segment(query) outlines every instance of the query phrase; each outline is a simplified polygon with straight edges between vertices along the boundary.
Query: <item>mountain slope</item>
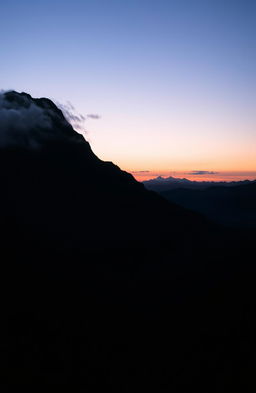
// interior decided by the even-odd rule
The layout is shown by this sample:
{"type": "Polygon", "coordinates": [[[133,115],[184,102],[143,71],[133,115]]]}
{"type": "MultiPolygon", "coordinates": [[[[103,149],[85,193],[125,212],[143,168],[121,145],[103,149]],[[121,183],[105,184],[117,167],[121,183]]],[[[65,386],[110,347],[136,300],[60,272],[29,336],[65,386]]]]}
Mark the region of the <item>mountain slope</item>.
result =
{"type": "Polygon", "coordinates": [[[2,300],[0,332],[1,391],[18,392],[183,392],[216,392],[255,391],[254,361],[255,349],[254,330],[256,326],[254,310],[255,294],[255,267],[250,257],[253,247],[254,233],[229,231],[210,223],[198,215],[169,202],[157,194],[148,191],[130,175],[112,164],[101,161],[93,153],[84,138],[75,132],[52,102],[46,99],[37,100],[24,93],[9,92],[0,97],[0,259],[0,291],[2,300]]]}
{"type": "Polygon", "coordinates": [[[44,122],[37,125],[34,118],[31,128],[25,129],[16,125],[14,130],[11,118],[9,129],[1,130],[5,137],[0,156],[0,179],[3,191],[1,197],[5,206],[3,213],[8,216],[14,215],[13,219],[33,232],[39,231],[39,236],[52,243],[56,242],[62,247],[80,247],[85,248],[98,247],[115,247],[145,244],[152,241],[162,241],[169,237],[170,227],[166,228],[162,215],[170,215],[174,235],[178,242],[180,231],[189,238],[192,226],[194,231],[203,229],[204,225],[208,225],[203,219],[174,205],[169,204],[156,194],[149,192],[129,174],[122,171],[110,162],[103,162],[96,157],[88,144],[81,135],[76,133],[67,122],[57,107],[48,99],[32,99],[29,95],[10,92],[4,95],[7,108],[12,105],[16,111],[23,113],[20,117],[23,122],[29,121],[30,107],[35,107],[36,115],[41,114],[39,120],[44,122]]]}

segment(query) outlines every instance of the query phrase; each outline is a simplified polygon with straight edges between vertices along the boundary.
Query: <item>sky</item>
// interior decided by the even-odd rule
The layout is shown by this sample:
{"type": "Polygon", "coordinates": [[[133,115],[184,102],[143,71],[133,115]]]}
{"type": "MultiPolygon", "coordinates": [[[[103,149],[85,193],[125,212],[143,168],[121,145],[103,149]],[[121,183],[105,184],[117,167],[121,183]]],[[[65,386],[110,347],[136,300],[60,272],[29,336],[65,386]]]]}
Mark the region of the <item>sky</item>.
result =
{"type": "Polygon", "coordinates": [[[139,179],[163,175],[204,171],[210,177],[210,172],[226,174],[237,177],[256,177],[256,0],[250,0],[36,0],[9,0],[0,4],[1,23],[0,28],[0,89],[13,89],[29,93],[35,97],[46,96],[63,105],[73,104],[77,113],[84,115],[95,114],[97,118],[87,117],[84,126],[85,137],[99,158],[116,163],[123,169],[130,171],[139,179]]]}

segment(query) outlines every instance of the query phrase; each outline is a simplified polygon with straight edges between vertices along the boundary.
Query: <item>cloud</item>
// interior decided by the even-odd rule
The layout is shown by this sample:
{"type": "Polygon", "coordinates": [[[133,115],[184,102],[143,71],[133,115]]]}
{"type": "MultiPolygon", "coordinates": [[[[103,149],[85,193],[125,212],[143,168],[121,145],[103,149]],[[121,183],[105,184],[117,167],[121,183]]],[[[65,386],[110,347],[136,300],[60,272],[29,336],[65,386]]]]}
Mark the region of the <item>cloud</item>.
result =
{"type": "Polygon", "coordinates": [[[218,174],[218,172],[212,171],[196,170],[195,170],[191,172],[186,173],[189,175],[213,175],[218,174]]]}
{"type": "Polygon", "coordinates": [[[0,147],[17,145],[25,147],[32,147],[34,148],[39,146],[48,139],[65,138],[81,140],[81,136],[74,132],[71,126],[63,115],[61,111],[53,102],[46,98],[34,99],[29,95],[25,93],[18,93],[14,91],[8,91],[6,92],[0,92],[0,147]]]}
{"type": "Polygon", "coordinates": [[[73,128],[83,133],[86,133],[85,125],[84,125],[86,118],[86,117],[81,114],[77,113],[73,105],[68,101],[66,104],[63,104],[56,102],[57,106],[61,109],[67,121],[72,124],[73,128]]]}
{"type": "Polygon", "coordinates": [[[89,119],[95,119],[96,120],[101,118],[101,116],[97,114],[87,114],[86,118],[87,117],[89,119]]]}
{"type": "Polygon", "coordinates": [[[142,170],[138,171],[131,171],[131,173],[139,174],[140,173],[148,173],[151,171],[147,170],[142,170]]]}
{"type": "Polygon", "coordinates": [[[89,114],[85,115],[85,116],[77,112],[74,106],[69,101],[65,104],[61,104],[63,103],[56,102],[57,106],[61,109],[67,121],[72,124],[73,128],[79,132],[83,133],[81,134],[86,134],[87,132],[85,126],[85,121],[88,119],[92,119],[97,120],[101,118],[101,116],[97,114],[89,114]]]}

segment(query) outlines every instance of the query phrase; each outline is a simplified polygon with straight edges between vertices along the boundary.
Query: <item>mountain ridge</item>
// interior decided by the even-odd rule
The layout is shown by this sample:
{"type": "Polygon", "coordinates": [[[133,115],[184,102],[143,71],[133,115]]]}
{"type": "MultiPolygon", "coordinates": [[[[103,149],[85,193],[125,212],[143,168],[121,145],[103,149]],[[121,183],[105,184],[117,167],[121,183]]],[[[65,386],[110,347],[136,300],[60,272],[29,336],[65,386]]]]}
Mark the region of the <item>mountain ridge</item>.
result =
{"type": "MultiPolygon", "coordinates": [[[[24,93],[9,92],[4,94],[4,106],[8,108],[14,107],[16,112],[20,112],[18,119],[26,124],[32,121],[32,126],[25,129],[19,125],[14,134],[13,127],[17,125],[16,113],[15,117],[7,116],[6,126],[2,133],[11,134],[10,143],[7,136],[4,144],[1,148],[1,164],[0,179],[6,190],[13,195],[20,195],[15,201],[16,211],[19,216],[19,220],[43,232],[45,237],[52,239],[60,233],[66,236],[66,242],[72,238],[72,244],[82,244],[82,238],[87,239],[83,243],[89,247],[96,247],[97,243],[117,247],[114,243],[127,244],[132,240],[138,246],[142,241],[145,246],[152,237],[158,242],[168,238],[170,230],[169,225],[160,217],[169,213],[173,222],[173,236],[179,243],[179,233],[183,233],[189,239],[191,226],[203,232],[203,226],[210,226],[204,219],[175,205],[168,204],[162,197],[148,191],[128,173],[120,170],[117,166],[112,163],[102,161],[93,153],[89,144],[82,135],[78,134],[66,120],[60,110],[46,98],[35,99],[24,93]],[[96,222],[110,224],[114,235],[110,231],[105,233],[97,232],[96,222]],[[47,120],[38,129],[34,114],[41,115],[47,120]],[[31,197],[33,194],[42,207],[40,211],[31,197]],[[160,232],[155,231],[154,227],[160,228],[160,232]],[[94,207],[86,209],[85,204],[94,207]],[[87,221],[87,228],[82,224],[87,221]],[[69,208],[69,200],[73,207],[69,208]],[[13,179],[11,184],[7,179],[13,179]],[[123,234],[117,228],[122,228],[123,234]]],[[[43,117],[39,116],[40,122],[43,117]]]]}
{"type": "Polygon", "coordinates": [[[146,180],[142,182],[148,190],[152,190],[158,192],[162,191],[166,191],[182,187],[182,188],[197,189],[203,189],[211,187],[217,187],[222,186],[231,187],[240,185],[251,184],[256,183],[256,180],[251,180],[245,179],[247,180],[233,181],[215,181],[201,180],[203,181],[195,180],[191,180],[184,178],[176,178],[171,176],[166,178],[159,176],[152,179],[146,180]]]}

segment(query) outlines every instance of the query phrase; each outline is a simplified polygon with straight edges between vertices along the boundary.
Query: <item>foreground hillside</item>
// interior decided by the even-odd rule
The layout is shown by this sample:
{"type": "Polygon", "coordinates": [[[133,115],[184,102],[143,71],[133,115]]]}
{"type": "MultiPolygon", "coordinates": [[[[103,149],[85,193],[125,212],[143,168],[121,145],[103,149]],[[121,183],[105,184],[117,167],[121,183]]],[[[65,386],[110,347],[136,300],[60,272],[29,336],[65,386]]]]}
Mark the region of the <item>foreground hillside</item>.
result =
{"type": "Polygon", "coordinates": [[[252,259],[254,232],[227,230],[209,222],[201,216],[169,202],[157,194],[148,191],[131,176],[112,164],[98,160],[83,137],[75,132],[55,105],[47,99],[34,99],[23,93],[9,92],[0,97],[1,136],[0,141],[1,221],[1,294],[3,299],[1,333],[1,382],[3,390],[15,392],[143,392],[236,392],[255,391],[255,373],[255,267],[252,259]]]}

